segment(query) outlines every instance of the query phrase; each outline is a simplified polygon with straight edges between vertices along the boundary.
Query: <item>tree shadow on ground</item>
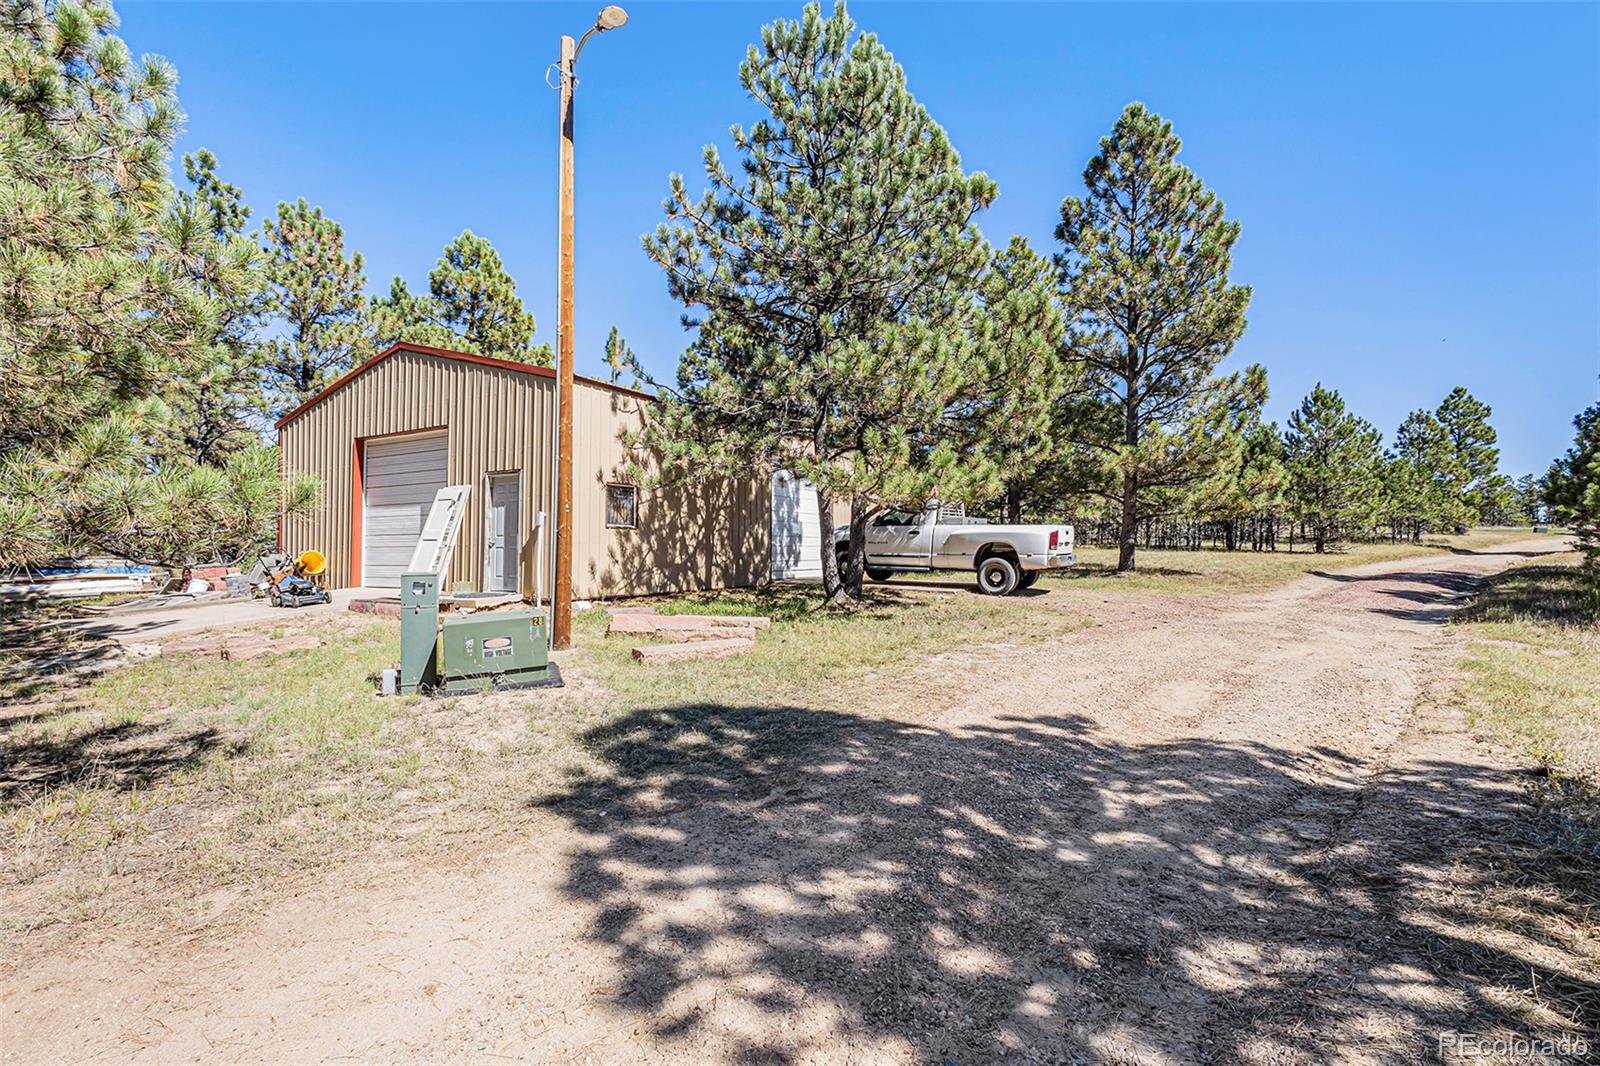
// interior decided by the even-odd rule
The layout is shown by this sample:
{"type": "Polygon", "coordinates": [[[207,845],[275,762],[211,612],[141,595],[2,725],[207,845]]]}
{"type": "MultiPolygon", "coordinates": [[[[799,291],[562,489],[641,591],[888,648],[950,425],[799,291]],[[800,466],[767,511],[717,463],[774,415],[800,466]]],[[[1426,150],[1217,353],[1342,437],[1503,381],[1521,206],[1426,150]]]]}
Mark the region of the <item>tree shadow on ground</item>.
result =
{"type": "Polygon", "coordinates": [[[65,607],[53,604],[43,607],[20,607],[14,604],[0,605],[0,703],[29,698],[61,686],[78,682],[120,664],[123,649],[104,635],[59,624],[65,607]]]}
{"type": "Polygon", "coordinates": [[[1380,590],[1383,595],[1415,605],[1411,607],[1376,607],[1374,612],[1405,620],[1436,624],[1447,623],[1463,603],[1481,589],[1484,579],[1478,576],[1445,571],[1392,572],[1373,575],[1356,575],[1315,570],[1311,576],[1341,583],[1380,583],[1397,587],[1380,590]]]}
{"type": "Polygon", "coordinates": [[[1452,555],[1469,556],[1488,558],[1533,558],[1545,556],[1561,549],[1507,550],[1497,547],[1473,548],[1454,546],[1438,546],[1441,550],[1441,554],[1447,552],[1452,555]]]}
{"type": "MultiPolygon", "coordinates": [[[[1120,574],[1112,564],[1079,561],[1059,571],[1051,571],[1047,576],[1068,581],[1097,577],[1116,577],[1120,574]]],[[[1137,565],[1135,570],[1128,572],[1128,576],[1195,577],[1202,576],[1201,571],[1171,567],[1153,566],[1141,563],[1137,565]]]]}
{"type": "Polygon", "coordinates": [[[1582,571],[1577,566],[1543,565],[1510,568],[1483,580],[1479,596],[1458,615],[1459,620],[1467,622],[1501,622],[1532,620],[1559,625],[1583,625],[1595,622],[1595,599],[1582,571]]]}
{"type": "Polygon", "coordinates": [[[1442,762],[1354,789],[1349,756],[1189,739],[1135,746],[1106,741],[1075,715],[1012,718],[956,731],[792,707],[675,706],[637,712],[584,738],[603,767],[536,801],[587,834],[563,881],[569,897],[594,908],[590,936],[615,951],[620,969],[613,1002],[661,1038],[702,1039],[738,1061],[792,1061],[822,1054],[969,1062],[1019,1053],[1031,1061],[1326,1062],[1330,1048],[1359,1046],[1377,1061],[1415,1061],[1433,1053],[1436,1032],[1537,1032],[1600,1018],[1600,982],[1563,940],[1586,900],[1524,863],[1508,876],[1519,791],[1504,775],[1442,762]],[[1522,922],[1513,938],[1486,928],[1485,897],[1522,922]]]}
{"type": "Polygon", "coordinates": [[[211,752],[230,743],[216,727],[176,729],[165,723],[120,722],[106,724],[60,737],[47,735],[6,736],[0,748],[0,808],[27,803],[69,785],[123,791],[147,788],[201,762],[211,752]]]}
{"type": "MultiPolygon", "coordinates": [[[[956,591],[979,595],[984,594],[977,584],[974,576],[963,578],[959,575],[963,572],[950,571],[947,576],[941,576],[946,572],[932,572],[942,575],[928,578],[916,577],[893,577],[881,580],[868,579],[863,582],[864,593],[876,589],[891,589],[956,591]]],[[[1019,588],[1010,593],[1012,597],[1025,599],[1047,594],[1047,590],[1036,587],[1019,588]]]]}

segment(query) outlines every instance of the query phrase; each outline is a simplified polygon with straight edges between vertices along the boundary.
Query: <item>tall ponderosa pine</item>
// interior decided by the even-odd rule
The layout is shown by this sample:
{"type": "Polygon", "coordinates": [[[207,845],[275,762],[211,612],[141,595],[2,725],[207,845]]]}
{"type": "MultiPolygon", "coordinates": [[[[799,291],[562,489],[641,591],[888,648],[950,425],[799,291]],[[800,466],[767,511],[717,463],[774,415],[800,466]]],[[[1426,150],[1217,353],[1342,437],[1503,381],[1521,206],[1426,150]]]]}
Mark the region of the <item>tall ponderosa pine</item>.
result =
{"type": "Polygon", "coordinates": [[[1001,510],[1005,521],[1020,522],[1026,488],[1054,445],[1051,417],[1054,404],[1082,385],[1078,365],[1062,359],[1065,324],[1058,297],[1056,272],[1050,261],[1033,250],[1024,238],[1014,236],[1006,248],[994,256],[980,284],[981,311],[977,338],[983,365],[966,424],[971,453],[988,459],[1002,488],[1001,510]]]}
{"type": "Polygon", "coordinates": [[[1573,420],[1576,432],[1573,444],[1562,458],[1552,465],[1545,478],[1543,500],[1553,522],[1570,525],[1577,534],[1579,548],[1585,555],[1584,567],[1596,604],[1600,606],[1600,403],[1590,406],[1573,420]]]}
{"type": "Polygon", "coordinates": [[[1470,518],[1460,490],[1463,480],[1455,447],[1446,429],[1434,415],[1423,409],[1409,414],[1396,433],[1394,446],[1385,469],[1384,488],[1385,509],[1393,531],[1417,542],[1425,532],[1455,529],[1468,523],[1470,518]]]}
{"type": "Polygon", "coordinates": [[[342,227],[302,199],[295,204],[279,203],[276,219],[266,220],[263,230],[269,261],[267,269],[272,295],[271,310],[280,321],[283,333],[269,342],[268,386],[279,412],[294,407],[367,356],[371,350],[366,314],[364,263],[359,252],[347,253],[342,227]]]}
{"type": "Polygon", "coordinates": [[[179,269],[163,232],[172,190],[166,164],[181,116],[175,96],[176,72],[159,57],[135,63],[123,41],[111,33],[117,20],[109,4],[0,0],[0,291],[0,454],[31,446],[49,448],[69,438],[86,423],[151,390],[165,366],[182,358],[195,321],[203,321],[210,310],[179,269]]]}
{"type": "Polygon", "coordinates": [[[196,331],[195,342],[185,359],[169,367],[161,392],[174,417],[166,452],[219,466],[232,454],[260,445],[256,430],[265,409],[262,375],[270,352],[256,337],[267,307],[265,257],[256,241],[244,233],[250,214],[238,187],[220,178],[214,153],[204,149],[183,159],[189,189],[178,192],[167,228],[181,270],[210,301],[215,314],[196,331]]]}
{"type": "Polygon", "coordinates": [[[237,198],[202,160],[195,169],[196,192],[178,197],[166,170],[179,118],[172,69],[157,58],[136,65],[112,30],[116,19],[109,5],[0,0],[0,285],[7,295],[0,303],[0,570],[93,552],[167,563],[237,552],[270,536],[279,512],[309,507],[314,484],[304,478],[283,486],[271,449],[226,450],[241,443],[230,426],[189,447],[172,447],[174,407],[182,434],[199,425],[170,383],[198,381],[241,330],[233,300],[249,288],[245,258],[225,235],[242,223],[237,198]]]}
{"type": "Polygon", "coordinates": [[[536,322],[516,292],[516,285],[490,241],[465,230],[447,246],[430,276],[427,296],[413,295],[400,277],[393,278],[389,297],[372,301],[371,312],[377,347],[384,348],[401,340],[457,349],[483,355],[545,365],[553,361],[549,345],[532,345],[536,322]]]}
{"type": "Polygon", "coordinates": [[[1464,513],[1457,528],[1462,529],[1478,521],[1482,512],[1493,505],[1498,462],[1497,434],[1488,421],[1492,414],[1491,408],[1471,395],[1465,387],[1457,386],[1442,401],[1434,415],[1449,438],[1454,452],[1453,470],[1458,479],[1456,491],[1464,513]]]}
{"type": "Polygon", "coordinates": [[[1291,515],[1308,529],[1316,552],[1322,553],[1352,533],[1364,532],[1378,517],[1382,468],[1381,435],[1366,421],[1348,412],[1341,395],[1318,384],[1291,416],[1285,436],[1285,459],[1291,515]]]}
{"type": "Polygon", "coordinates": [[[888,503],[919,504],[935,494],[958,500],[995,490],[993,464],[968,461],[955,442],[964,408],[982,389],[984,364],[974,327],[978,282],[990,255],[972,220],[996,196],[995,184],[982,174],[966,174],[946,134],[907,90],[904,72],[874,35],[856,33],[842,2],[826,20],[813,2],[798,21],[768,25],[740,67],[741,84],[767,114],[748,129],[731,130],[740,165],[730,171],[712,146],[704,152],[709,190],[695,200],[675,174],[665,206],[669,221],[643,242],[649,255],[667,272],[669,293],[692,310],[696,337],[680,362],[676,386],[649,437],[680,468],[704,474],[747,469],[752,461],[790,468],[818,485],[819,513],[829,515],[837,498],[851,504],[850,547],[843,575],[831,550],[823,553],[824,585],[831,599],[859,593],[866,522],[888,503]]]}
{"type": "Polygon", "coordinates": [[[1222,431],[1211,436],[1217,450],[1217,472],[1197,486],[1183,510],[1221,525],[1225,548],[1231,551],[1239,547],[1241,523],[1249,522],[1252,546],[1258,548],[1271,539],[1262,532],[1282,505],[1288,480],[1283,461],[1283,442],[1276,425],[1262,421],[1262,408],[1267,399],[1266,370],[1254,365],[1239,380],[1235,403],[1222,431]]]}
{"type": "Polygon", "coordinates": [[[1212,478],[1223,455],[1214,443],[1245,379],[1213,374],[1244,330],[1250,289],[1228,283],[1231,253],[1241,228],[1225,218],[1223,205],[1177,157],[1182,146],[1169,123],[1135,103],[1127,106],[1085,171],[1086,196],[1064,201],[1057,236],[1067,246],[1062,260],[1072,356],[1082,361],[1099,398],[1094,408],[1077,412],[1082,422],[1071,431],[1101,470],[1103,492],[1120,510],[1118,571],[1134,569],[1138,528],[1143,519],[1170,511],[1188,491],[1212,478]]]}

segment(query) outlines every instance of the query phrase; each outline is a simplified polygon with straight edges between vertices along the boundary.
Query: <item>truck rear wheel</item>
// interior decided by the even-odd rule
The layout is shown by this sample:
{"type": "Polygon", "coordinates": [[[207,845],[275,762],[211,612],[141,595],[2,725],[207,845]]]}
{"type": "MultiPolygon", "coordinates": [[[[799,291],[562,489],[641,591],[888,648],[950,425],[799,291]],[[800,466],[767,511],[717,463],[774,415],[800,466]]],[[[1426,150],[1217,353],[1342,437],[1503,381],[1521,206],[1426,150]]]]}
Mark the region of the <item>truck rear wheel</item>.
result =
{"type": "Polygon", "coordinates": [[[1033,587],[1041,575],[1042,571],[1036,570],[1027,570],[1022,573],[1017,586],[1019,590],[1023,590],[1033,587]]]}
{"type": "Polygon", "coordinates": [[[870,565],[865,568],[866,575],[871,579],[879,582],[886,581],[894,576],[895,571],[887,568],[871,566],[870,565]]]}
{"type": "Polygon", "coordinates": [[[1017,589],[1020,579],[1020,572],[1017,566],[1007,558],[998,555],[985,558],[979,565],[977,571],[977,579],[979,590],[986,594],[1000,596],[1008,595],[1017,589]]]}

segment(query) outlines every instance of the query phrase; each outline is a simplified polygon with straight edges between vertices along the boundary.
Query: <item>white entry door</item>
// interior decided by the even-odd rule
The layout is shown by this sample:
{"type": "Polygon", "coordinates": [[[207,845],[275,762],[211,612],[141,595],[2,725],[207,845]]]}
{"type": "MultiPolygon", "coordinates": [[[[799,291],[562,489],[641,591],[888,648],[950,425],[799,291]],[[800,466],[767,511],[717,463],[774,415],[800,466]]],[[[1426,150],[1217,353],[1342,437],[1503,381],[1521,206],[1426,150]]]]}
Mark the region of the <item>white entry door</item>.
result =
{"type": "Polygon", "coordinates": [[[486,551],[485,574],[486,591],[514,593],[519,591],[521,529],[520,522],[520,478],[517,473],[490,475],[486,528],[486,551]]]}
{"type": "Polygon", "coordinates": [[[815,485],[781,469],[773,474],[772,482],[772,576],[775,580],[796,579],[820,579],[822,575],[821,549],[825,530],[819,520],[815,485]]]}
{"type": "Polygon", "coordinates": [[[367,442],[363,471],[363,502],[361,582],[363,586],[398,588],[400,575],[411,562],[428,511],[438,491],[447,485],[447,437],[443,433],[367,442]]]}

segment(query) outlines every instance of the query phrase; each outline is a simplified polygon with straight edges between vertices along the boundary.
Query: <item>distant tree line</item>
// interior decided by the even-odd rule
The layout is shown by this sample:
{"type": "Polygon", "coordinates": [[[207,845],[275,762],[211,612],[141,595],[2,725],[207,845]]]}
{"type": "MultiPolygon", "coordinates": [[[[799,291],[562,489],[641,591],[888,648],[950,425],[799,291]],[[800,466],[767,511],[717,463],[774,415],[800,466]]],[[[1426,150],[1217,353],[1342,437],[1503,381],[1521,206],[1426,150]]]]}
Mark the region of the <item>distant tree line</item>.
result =
{"type": "Polygon", "coordinates": [[[115,33],[116,15],[104,0],[0,0],[0,372],[0,568],[106,553],[162,564],[237,558],[270,539],[281,515],[313,507],[317,486],[304,478],[281,483],[275,454],[262,443],[272,421],[374,353],[402,339],[548,365],[550,347],[533,343],[535,324],[491,242],[467,230],[448,243],[422,294],[395,278],[386,297],[368,298],[362,255],[348,247],[340,225],[304,200],[282,204],[256,230],[242,191],[223,177],[215,154],[203,149],[183,158],[183,181],[175,185],[168,168],[181,121],[174,69],[158,57],[136,61],[115,33]]]}
{"type": "MultiPolygon", "coordinates": [[[[1146,516],[1137,530],[1138,545],[1151,548],[1217,548],[1265,550],[1302,547],[1324,552],[1349,541],[1419,542],[1427,532],[1459,533],[1474,525],[1530,525],[1545,517],[1545,482],[1529,474],[1515,481],[1497,472],[1498,451],[1489,408],[1458,386],[1434,411],[1418,410],[1407,416],[1387,450],[1377,429],[1348,410],[1338,392],[1318,385],[1291,416],[1286,429],[1256,421],[1245,427],[1240,461],[1181,502],[1174,514],[1146,516]]],[[[1040,516],[1069,513],[1083,542],[1116,543],[1120,534],[1119,516],[1089,497],[1064,503],[1060,498],[1030,498],[1040,516]]]]}
{"type": "Polygon", "coordinates": [[[904,72],[873,33],[859,33],[841,1],[827,17],[813,1],[798,20],[767,25],[739,68],[740,83],[762,112],[753,126],[732,128],[736,165],[705,149],[706,192],[697,197],[673,174],[663,224],[643,239],[693,332],[674,381],[658,383],[666,402],[645,436],[672,459],[665,477],[733,474],[755,459],[793,470],[816,484],[822,515],[844,500],[851,514],[849,548],[839,559],[824,551],[824,586],[836,602],[860,595],[865,527],[882,509],[939,499],[991,506],[1007,518],[1073,518],[1081,538],[1118,546],[1118,570],[1134,569],[1140,546],[1331,549],[1348,540],[1412,539],[1481,522],[1531,522],[1541,511],[1540,483],[1501,475],[1489,407],[1458,387],[1433,410],[1412,412],[1386,449],[1378,430],[1348,410],[1337,391],[1318,385],[1281,428],[1262,420],[1268,377],[1260,365],[1225,374],[1217,370],[1244,332],[1251,291],[1228,280],[1240,225],[1179,157],[1181,145],[1170,123],[1135,102],[1121,113],[1083,172],[1083,191],[1062,201],[1054,258],[1043,257],[1018,236],[997,252],[976,225],[999,191],[987,175],[966,171],[945,132],[908,90],[904,72]]]}

